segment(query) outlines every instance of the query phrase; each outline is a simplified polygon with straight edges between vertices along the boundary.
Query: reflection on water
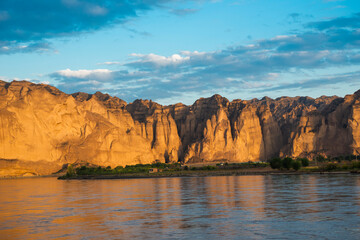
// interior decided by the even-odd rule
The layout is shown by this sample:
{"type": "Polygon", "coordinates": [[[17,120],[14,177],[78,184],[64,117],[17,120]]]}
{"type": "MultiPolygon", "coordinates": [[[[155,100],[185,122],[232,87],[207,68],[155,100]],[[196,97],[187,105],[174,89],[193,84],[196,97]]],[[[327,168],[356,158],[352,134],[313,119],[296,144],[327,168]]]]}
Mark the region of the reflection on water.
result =
{"type": "Polygon", "coordinates": [[[345,175],[322,176],[318,175],[289,176],[240,176],[184,178],[138,179],[61,181],[51,178],[0,180],[0,239],[97,239],[102,237],[108,239],[157,239],[161,238],[202,239],[262,239],[266,238],[279,239],[340,239],[360,239],[360,177],[345,175]]]}

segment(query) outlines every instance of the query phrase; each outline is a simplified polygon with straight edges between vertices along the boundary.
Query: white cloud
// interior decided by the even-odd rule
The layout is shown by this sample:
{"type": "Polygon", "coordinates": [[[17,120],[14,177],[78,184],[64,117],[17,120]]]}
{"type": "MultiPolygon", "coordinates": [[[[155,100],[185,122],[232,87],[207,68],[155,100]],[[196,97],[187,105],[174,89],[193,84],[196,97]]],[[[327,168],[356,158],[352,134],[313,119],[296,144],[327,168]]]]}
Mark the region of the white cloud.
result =
{"type": "Polygon", "coordinates": [[[99,65],[121,65],[121,63],[120,62],[112,61],[108,61],[106,62],[96,64],[99,65]]]}
{"type": "Polygon", "coordinates": [[[178,54],[174,54],[168,57],[163,56],[154,54],[153,53],[147,54],[140,54],[134,53],[130,55],[130,56],[138,58],[140,60],[135,61],[135,63],[139,63],[152,64],[156,66],[162,67],[172,65],[177,65],[189,60],[191,58],[188,56],[182,56],[178,54]]]}
{"type": "Polygon", "coordinates": [[[82,69],[84,70],[76,70],[64,69],[66,70],[61,70],[56,72],[57,75],[68,78],[74,78],[83,79],[94,78],[102,80],[106,80],[110,78],[113,72],[111,70],[107,69],[102,69],[88,70],[82,69]]]}
{"type": "Polygon", "coordinates": [[[279,35],[275,37],[270,39],[271,40],[285,40],[295,37],[294,35],[279,35]]]}
{"type": "Polygon", "coordinates": [[[210,53],[207,52],[203,52],[193,51],[194,52],[188,51],[181,51],[180,54],[183,55],[192,57],[199,56],[203,56],[210,53]]]}

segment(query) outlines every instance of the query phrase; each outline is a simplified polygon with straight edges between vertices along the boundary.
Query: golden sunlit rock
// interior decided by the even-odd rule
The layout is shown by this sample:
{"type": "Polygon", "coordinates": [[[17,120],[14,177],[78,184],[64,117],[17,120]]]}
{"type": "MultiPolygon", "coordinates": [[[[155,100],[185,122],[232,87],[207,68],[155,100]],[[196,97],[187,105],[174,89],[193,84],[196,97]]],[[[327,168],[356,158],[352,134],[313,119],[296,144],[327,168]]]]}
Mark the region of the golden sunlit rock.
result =
{"type": "Polygon", "coordinates": [[[180,104],[165,106],[146,100],[137,100],[129,104],[118,98],[98,92],[94,94],[78,93],[68,95],[51,86],[23,81],[14,81],[10,83],[0,81],[0,176],[33,175],[41,175],[53,173],[61,169],[66,163],[87,163],[96,165],[116,167],[141,163],[189,161],[211,161],[223,159],[238,162],[266,160],[275,156],[313,156],[320,153],[329,156],[360,154],[360,92],[344,97],[323,97],[316,99],[308,97],[282,97],[274,100],[266,97],[261,100],[235,100],[231,102],[218,95],[208,98],[201,98],[191,106],[180,104]]]}

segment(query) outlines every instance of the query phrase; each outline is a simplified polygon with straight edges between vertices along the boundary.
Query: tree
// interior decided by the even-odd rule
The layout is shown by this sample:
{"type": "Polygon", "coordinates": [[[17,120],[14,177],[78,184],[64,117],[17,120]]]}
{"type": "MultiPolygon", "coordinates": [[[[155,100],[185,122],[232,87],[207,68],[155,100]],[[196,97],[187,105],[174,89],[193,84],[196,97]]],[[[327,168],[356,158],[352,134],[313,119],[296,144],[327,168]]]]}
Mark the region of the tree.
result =
{"type": "Polygon", "coordinates": [[[301,167],[302,164],[301,161],[297,160],[295,161],[293,161],[292,166],[292,168],[296,171],[298,171],[301,167]]]}
{"type": "Polygon", "coordinates": [[[309,160],[306,158],[302,158],[298,160],[302,161],[301,162],[301,164],[304,168],[305,167],[309,166],[309,160]]]}
{"type": "Polygon", "coordinates": [[[69,177],[74,176],[76,174],[74,169],[72,165],[73,164],[69,164],[67,168],[67,171],[66,176],[69,177]]]}
{"type": "Polygon", "coordinates": [[[288,170],[291,168],[292,168],[293,159],[289,157],[285,157],[287,158],[284,158],[282,162],[282,166],[288,170]]]}
{"type": "Polygon", "coordinates": [[[282,160],[279,158],[274,158],[270,160],[270,165],[272,169],[280,169],[282,166],[282,160]]]}

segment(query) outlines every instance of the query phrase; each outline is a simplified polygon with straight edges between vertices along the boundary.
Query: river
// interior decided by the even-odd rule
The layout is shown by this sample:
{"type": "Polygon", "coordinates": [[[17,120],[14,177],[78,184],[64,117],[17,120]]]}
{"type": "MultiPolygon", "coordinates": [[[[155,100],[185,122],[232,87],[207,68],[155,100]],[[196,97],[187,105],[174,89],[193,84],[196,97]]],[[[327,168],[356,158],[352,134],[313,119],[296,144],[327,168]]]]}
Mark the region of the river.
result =
{"type": "Polygon", "coordinates": [[[355,239],[360,239],[360,175],[287,175],[200,177],[102,180],[59,180],[51,178],[0,179],[0,239],[184,239],[355,239]]]}

